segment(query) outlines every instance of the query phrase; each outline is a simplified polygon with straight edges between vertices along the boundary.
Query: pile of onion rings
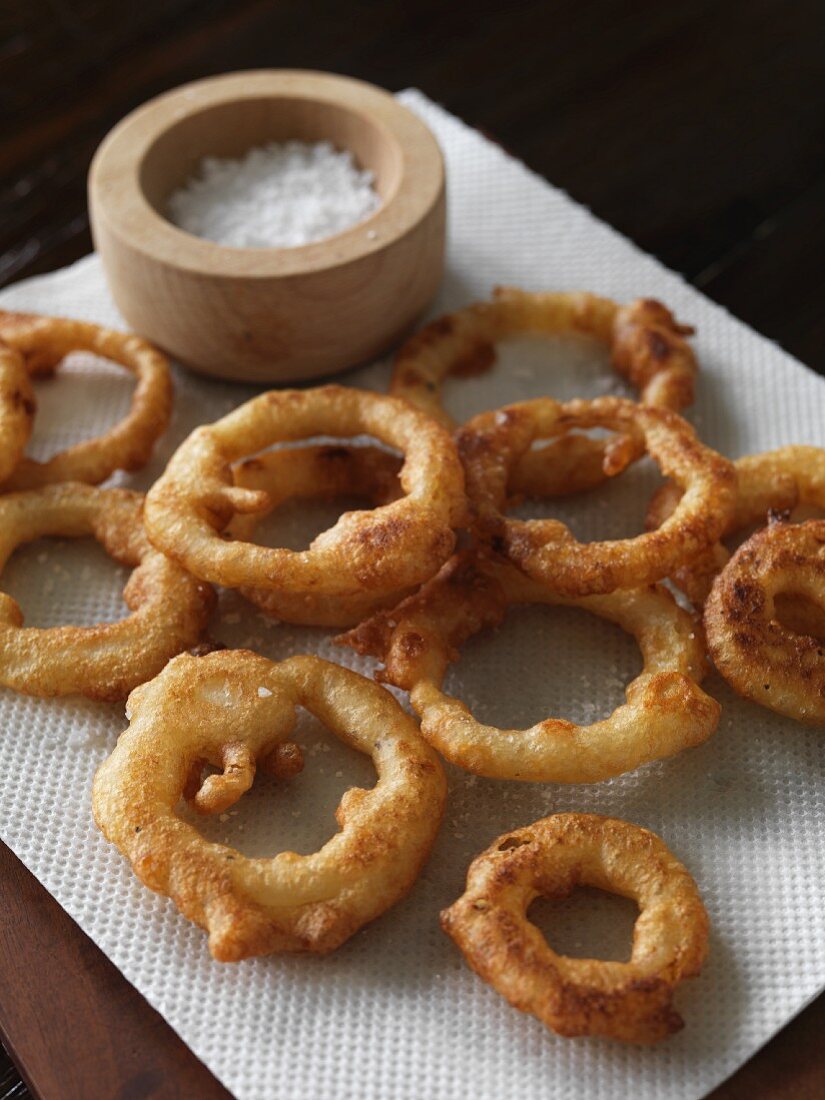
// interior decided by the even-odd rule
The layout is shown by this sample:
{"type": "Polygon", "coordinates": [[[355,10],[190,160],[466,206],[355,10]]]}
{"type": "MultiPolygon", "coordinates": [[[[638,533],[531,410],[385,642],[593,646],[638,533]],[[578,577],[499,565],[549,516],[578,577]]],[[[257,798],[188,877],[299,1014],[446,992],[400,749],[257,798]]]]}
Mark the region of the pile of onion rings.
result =
{"type": "MultiPolygon", "coordinates": [[[[0,684],[41,696],[79,692],[95,700],[128,698],[130,725],[94,779],[94,819],[148,887],[171,897],[184,915],[206,929],[214,958],[235,960],[276,951],[330,952],[410,890],[437,834],[447,794],[439,755],[474,774],[512,781],[594,784],[703,743],[717,727],[721,706],[700,688],[708,653],[736,692],[803,722],[825,725],[825,520],[789,521],[797,507],[825,509],[825,450],[794,446],[732,462],[706,446],[679,413],[693,401],[698,365],[681,326],[663,304],[646,298],[626,306],[586,293],[535,293],[508,289],[426,326],[398,352],[389,395],[336,386],[266,392],[185,438],[147,496],[88,486],[143,464],[170,417],[171,391],[166,359],[142,340],[86,323],[0,312],[0,568],[19,543],[53,534],[96,537],[113,557],[135,568],[124,595],[133,613],[121,623],[27,631],[18,604],[0,592],[0,684]],[[486,727],[442,688],[446,670],[467,638],[502,621],[512,604],[578,607],[620,625],[638,640],[645,664],[613,715],[584,728],[552,717],[526,730],[486,727]],[[176,811],[182,797],[201,813],[223,812],[249,789],[259,767],[287,779],[304,765],[300,748],[290,740],[297,706],[307,708],[347,744],[372,756],[379,776],[374,790],[348,790],[337,813],[340,830],[318,853],[250,860],[225,845],[207,843],[176,811]],[[614,367],[638,390],[639,403],[617,398],[558,402],[549,395],[493,410],[455,426],[440,402],[445,377],[482,371],[494,360],[496,341],[517,332],[586,335],[608,345],[614,367]],[[131,413],[108,433],[38,464],[24,456],[35,411],[30,378],[50,372],[74,349],[104,355],[139,377],[131,413]],[[352,628],[338,640],[383,662],[375,677],[407,692],[421,728],[383,687],[328,661],[296,654],[277,664],[245,649],[216,652],[204,633],[215,602],[209,582],[232,588],[269,617],[298,624],[352,628]],[[670,480],[649,506],[648,530],[634,538],[582,544],[558,520],[518,521],[506,515],[515,497],[576,495],[620,474],[647,452],[670,480]],[[365,498],[301,552],[254,543],[256,524],[289,500],[365,498]],[[722,541],[769,520],[730,558],[722,541]],[[680,606],[661,581],[680,587],[693,612],[680,606]]],[[[465,895],[442,914],[442,924],[475,969],[513,1003],[563,1035],[603,1035],[639,1043],[656,1042],[682,1025],[671,1003],[675,985],[699,971],[707,950],[708,921],[695,882],[657,837],[634,824],[583,814],[559,814],[499,838],[470,868],[465,895]],[[568,959],[555,955],[525,915],[535,896],[564,897],[579,881],[636,898],[642,911],[628,964],[568,959]]]]}

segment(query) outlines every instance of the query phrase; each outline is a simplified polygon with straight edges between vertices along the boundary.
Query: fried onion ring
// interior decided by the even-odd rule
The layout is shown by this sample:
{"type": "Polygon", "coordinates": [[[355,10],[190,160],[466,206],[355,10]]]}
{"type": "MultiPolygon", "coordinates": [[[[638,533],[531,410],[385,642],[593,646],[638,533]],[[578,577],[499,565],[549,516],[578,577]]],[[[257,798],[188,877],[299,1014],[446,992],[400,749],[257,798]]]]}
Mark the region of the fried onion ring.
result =
{"type": "MultiPolygon", "coordinates": [[[[587,292],[529,292],[514,288],[496,288],[491,301],[476,303],[434,321],[412,336],[397,353],[389,392],[403,398],[449,427],[456,426],[442,404],[442,385],[447,376],[471,375],[487,369],[496,360],[495,342],[524,331],[548,336],[567,334],[593,337],[611,349],[613,367],[639,391],[641,403],[680,410],[693,403],[697,361],[685,337],[694,331],[691,327],[678,324],[666,306],[653,299],[641,299],[624,306],[587,292]]],[[[567,439],[556,440],[525,457],[525,463],[539,468],[547,495],[580,492],[602,483],[606,476],[603,465],[606,441],[576,436],[575,456],[569,456],[571,444],[567,439]],[[548,482],[560,465],[568,467],[564,476],[548,482]]]]}
{"type": "Polygon", "coordinates": [[[178,449],[161,478],[147,494],[146,525],[153,544],[198,576],[231,587],[250,587],[328,595],[379,594],[412,586],[430,577],[450,555],[456,539],[452,528],[462,520],[466,508],[461,467],[449,432],[401,400],[371,392],[331,385],[315,389],[271,391],[251,400],[217,422],[196,429],[178,449]],[[325,435],[350,439],[364,433],[404,452],[405,460],[399,475],[404,497],[371,511],[347,512],[303,552],[264,547],[241,541],[226,541],[219,533],[236,513],[264,512],[270,505],[267,493],[232,485],[231,463],[278,443],[325,435]]]}
{"type": "MultiPolygon", "coordinates": [[[[736,510],[721,537],[728,538],[766,522],[770,513],[790,512],[799,504],[825,509],[825,449],[809,446],[795,445],[737,459],[734,465],[737,478],[736,510]]],[[[675,569],[670,578],[688,597],[697,609],[703,606],[715,578],[731,557],[721,541],[690,562],[675,569]]],[[[777,593],[777,605],[782,608],[780,616],[787,626],[800,633],[810,633],[812,627],[821,632],[825,631],[825,617],[820,618],[813,609],[789,594],[777,593]]],[[[660,488],[651,500],[646,521],[647,530],[655,530],[672,514],[683,494],[676,485],[669,483],[660,488]]]]}
{"type": "Polygon", "coordinates": [[[130,723],[109,759],[98,769],[93,788],[93,811],[97,825],[130,861],[136,874],[149,888],[171,897],[183,915],[208,930],[210,952],[218,960],[231,961],[278,951],[328,953],[404,896],[412,886],[436,836],[445,804],[446,781],[437,757],[418,734],[416,725],[389,693],[354,672],[310,656],[293,657],[278,665],[248,651],[224,651],[198,658],[185,655],[170,662],[161,674],[129,695],[130,723]],[[336,813],[340,829],[318,852],[303,856],[287,850],[271,858],[247,858],[233,848],[207,841],[175,812],[184,792],[201,813],[224,811],[251,787],[257,766],[281,771],[279,750],[290,747],[287,758],[299,751],[288,742],[298,705],[305,707],[347,745],[372,756],[379,777],[373,789],[349,788],[336,813]],[[197,788],[203,762],[222,769],[197,788]]]}
{"type": "Polygon", "coordinates": [[[657,300],[640,299],[625,306],[587,292],[530,292],[519,289],[498,287],[489,302],[479,302],[437,319],[414,334],[396,354],[390,390],[447,426],[456,426],[442,405],[441,388],[447,376],[476,374],[488,368],[495,359],[494,342],[525,331],[549,336],[567,334],[591,336],[610,347],[613,366],[639,390],[642,403],[679,410],[693,403],[697,361],[685,338],[694,328],[678,324],[669,310],[657,300]]]}
{"type": "Polygon", "coordinates": [[[411,703],[421,720],[421,734],[447,759],[470,772],[499,779],[565,783],[598,782],[629,771],[650,761],[675,754],[707,739],[717,726],[721,707],[698,687],[706,666],[699,622],[678,606],[666,588],[654,587],[575,599],[563,599],[504,563],[471,551],[455,556],[434,579],[392,611],[381,612],[338,640],[361,653],[378,657],[386,667],[376,677],[410,692],[411,703]],[[441,690],[448,664],[458,658],[460,645],[483,628],[499,625],[509,605],[536,603],[577,607],[614,622],[635,637],[645,658],[643,671],[626,689],[626,702],[605,720],[583,727],[562,719],[547,719],[526,730],[499,729],[477,722],[466,705],[441,690]]]}
{"type": "MultiPolygon", "coordinates": [[[[398,479],[401,463],[397,457],[376,447],[348,447],[333,445],[317,445],[269,452],[239,464],[233,469],[234,483],[242,488],[265,491],[270,501],[269,510],[274,510],[289,499],[325,498],[331,499],[342,495],[364,497],[377,506],[389,503],[402,495],[398,479]]],[[[353,625],[382,608],[395,605],[408,592],[393,590],[383,595],[370,592],[343,596],[325,595],[310,591],[284,591],[244,587],[240,589],[242,595],[267,614],[286,622],[307,625],[340,627],[353,625]]],[[[262,515],[236,516],[229,528],[231,537],[250,540],[262,515]]]]}
{"type": "Polygon", "coordinates": [[[88,352],[115,363],[134,374],[137,380],[129,414],[101,436],[79,443],[43,462],[24,457],[3,484],[3,491],[27,490],[66,481],[100,484],[116,470],[135,471],[149,460],[156,440],[163,434],[170,420],[173,396],[168,361],[157,349],[137,336],[105,328],[89,322],[10,312],[0,310],[0,339],[22,353],[29,375],[38,376],[52,374],[65,356],[76,351],[88,352]]]}
{"type": "Polygon", "coordinates": [[[119,489],[99,489],[72,482],[0,497],[0,570],[18,546],[42,537],[94,538],[113,559],[134,569],[122,596],[133,613],[121,621],[86,627],[60,626],[46,629],[24,628],[21,608],[9,595],[0,593],[0,683],[19,692],[46,697],[80,694],[97,701],[123,700],[134,687],[158,673],[170,658],[198,642],[214,605],[214,592],[152,548],[144,534],[141,518],[143,495],[119,489]]]}
{"type": "Polygon", "coordinates": [[[698,975],[708,953],[709,921],[694,879],[656,835],[636,825],[600,815],[565,813],[551,816],[497,838],[469,867],[465,893],[440,915],[443,929],[457,944],[470,967],[518,1010],[534,1015],[551,1030],[563,1036],[603,1036],[639,1044],[654,1043],[681,1029],[683,1021],[672,1005],[675,987],[683,980],[698,975]],[[526,915],[529,906],[538,896],[563,899],[580,883],[634,899],[639,906],[630,961],[624,962],[558,956],[526,915]]]}
{"type": "Polygon", "coordinates": [[[806,598],[825,614],[825,520],[811,520],[800,524],[776,521],[744,542],[717,577],[706,602],[704,615],[709,650],[716,668],[737,693],[776,712],[805,723],[825,725],[825,647],[819,638],[793,632],[776,618],[776,597],[783,592],[806,598]]]}
{"type": "Polygon", "coordinates": [[[36,406],[33,390],[22,357],[15,350],[0,343],[0,483],[9,478],[21,459],[31,433],[36,406]]]}
{"type": "MultiPolygon", "coordinates": [[[[621,588],[638,587],[660,579],[713,544],[729,522],[735,506],[735,476],[732,463],[701,443],[688,423],[670,410],[640,405],[616,397],[561,404],[545,397],[505,407],[474,418],[456,435],[477,535],[531,576],[566,596],[602,594],[621,588]],[[597,427],[620,431],[619,441],[641,436],[645,448],[666,475],[686,491],[676,510],[659,529],[625,540],[581,544],[564,524],[556,520],[521,521],[504,517],[513,472],[535,440],[597,427]]],[[[609,447],[605,453],[605,472],[614,474],[609,447]]],[[[617,469],[627,465],[620,453],[617,469]]]]}

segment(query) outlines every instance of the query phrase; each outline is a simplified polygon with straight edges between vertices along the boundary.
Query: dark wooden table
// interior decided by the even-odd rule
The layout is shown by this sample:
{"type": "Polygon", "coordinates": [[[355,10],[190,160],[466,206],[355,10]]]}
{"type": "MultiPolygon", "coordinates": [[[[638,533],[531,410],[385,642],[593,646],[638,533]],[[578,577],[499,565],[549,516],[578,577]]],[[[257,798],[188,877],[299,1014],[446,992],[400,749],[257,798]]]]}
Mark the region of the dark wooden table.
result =
{"type": "MultiPolygon", "coordinates": [[[[354,75],[393,89],[415,84],[469,123],[494,136],[518,156],[736,314],[825,374],[825,216],[825,7],[820,0],[546,0],[542,3],[320,2],[297,0],[144,0],[132,5],[93,0],[2,0],[0,15],[0,285],[64,265],[90,250],[84,184],[90,156],[108,128],[140,102],[183,81],[238,68],[308,67],[354,75]]],[[[0,1025],[43,1097],[79,1100],[113,1097],[112,1074],[126,1064],[128,1081],[116,1095],[129,1098],[225,1095],[165,1025],[11,856],[0,845],[0,959],[20,980],[0,986],[0,1025]],[[61,991],[61,967],[82,968],[84,1014],[61,991]],[[73,1021],[90,1015],[100,1024],[91,1043],[73,1021]],[[32,930],[42,948],[32,951],[32,930]]],[[[819,999],[716,1094],[718,1100],[761,1100],[793,1094],[796,1100],[825,1096],[825,1000],[819,999]]],[[[28,1095],[13,1066],[0,1050],[0,1099],[28,1095]]]]}

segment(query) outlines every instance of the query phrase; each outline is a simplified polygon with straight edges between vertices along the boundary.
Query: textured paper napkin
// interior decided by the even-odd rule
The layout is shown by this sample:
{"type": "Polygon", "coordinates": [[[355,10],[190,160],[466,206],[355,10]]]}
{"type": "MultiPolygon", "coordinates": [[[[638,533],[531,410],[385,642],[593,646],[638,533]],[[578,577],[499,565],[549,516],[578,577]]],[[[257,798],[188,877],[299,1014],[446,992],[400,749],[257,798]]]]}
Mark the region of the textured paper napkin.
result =
{"type": "MultiPolygon", "coordinates": [[[[701,748],[596,786],[522,785],[476,779],[451,768],[448,811],[432,857],[409,897],[329,958],[268,958],[227,966],[211,961],[203,934],[179,916],[171,903],[146,891],[92,824],[88,797],[93,773],[124,726],[123,707],[31,699],[0,691],[0,836],[222,1081],[240,1098],[418,1100],[580,1098],[694,1098],[721,1082],[810,1000],[824,984],[822,736],[737,699],[715,676],[706,685],[724,705],[719,732],[701,748]],[[513,1009],[471,973],[437,924],[438,911],[460,894],[468,861],[499,833],[560,809],[606,812],[654,829],[686,863],[700,884],[713,924],[711,955],[702,975],[678,992],[686,1029],[653,1050],[602,1041],[559,1039],[513,1009]]],[[[450,211],[448,267],[439,310],[485,296],[497,282],[536,288],[588,288],[617,298],[657,295],[696,326],[702,377],[692,418],[707,441],[733,457],[793,441],[824,444],[825,382],[704,298],[562,194],[414,91],[400,97],[434,129],[447,157],[450,211]]],[[[640,663],[635,644],[612,626],[579,613],[527,608],[514,612],[500,630],[469,642],[448,683],[488,720],[518,727],[552,714],[587,722],[613,709],[640,663]]],[[[229,814],[203,825],[204,832],[258,855],[287,847],[310,851],[334,831],[333,810],[345,786],[373,782],[372,766],[307,720],[302,725],[308,767],[292,783],[262,782],[229,814]]],[[[107,620],[120,614],[123,574],[95,548],[66,542],[21,549],[4,573],[3,586],[20,600],[31,625],[107,620]]],[[[583,341],[509,341],[493,375],[450,386],[449,405],[460,415],[547,390],[561,396],[621,390],[599,349],[583,341]]],[[[34,451],[40,455],[96,431],[127,408],[130,384],[111,368],[77,356],[57,381],[42,386],[34,451]]],[[[628,950],[633,908],[602,895],[577,895],[564,905],[538,905],[535,918],[561,951],[620,955],[628,950]]],[[[0,296],[2,306],[78,316],[118,325],[97,258],[89,257],[69,269],[15,286],[0,296]]],[[[643,463],[605,489],[555,509],[583,536],[630,534],[638,529],[656,474],[643,463]]],[[[306,649],[364,670],[369,666],[330,644],[330,632],[271,625],[225,592],[218,636],[276,658],[306,649]]],[[[177,375],[176,421],[149,468],[125,483],[146,487],[193,425],[223,414],[253,391],[177,375]]],[[[287,507],[268,533],[295,546],[337,513],[287,507]]],[[[389,369],[382,363],[350,375],[346,381],[384,389],[389,369]]]]}

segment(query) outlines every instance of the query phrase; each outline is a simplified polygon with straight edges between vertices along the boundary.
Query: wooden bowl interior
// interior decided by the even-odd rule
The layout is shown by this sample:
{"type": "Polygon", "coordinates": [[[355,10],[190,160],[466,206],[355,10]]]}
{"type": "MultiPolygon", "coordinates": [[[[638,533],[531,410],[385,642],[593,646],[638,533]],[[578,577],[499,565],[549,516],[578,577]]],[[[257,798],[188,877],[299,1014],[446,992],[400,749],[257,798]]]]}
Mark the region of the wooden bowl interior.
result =
{"type": "Polygon", "coordinates": [[[389,201],[399,186],[403,164],[402,150],[392,134],[369,116],[332,102],[307,98],[270,96],[240,99],[214,104],[181,117],[159,135],[147,150],[140,167],[139,182],[146,199],[159,216],[166,218],[169,195],[193,176],[204,156],[238,157],[254,146],[294,139],[306,142],[329,141],[339,150],[350,149],[358,166],[374,172],[376,188],[384,204],[389,201]]]}

